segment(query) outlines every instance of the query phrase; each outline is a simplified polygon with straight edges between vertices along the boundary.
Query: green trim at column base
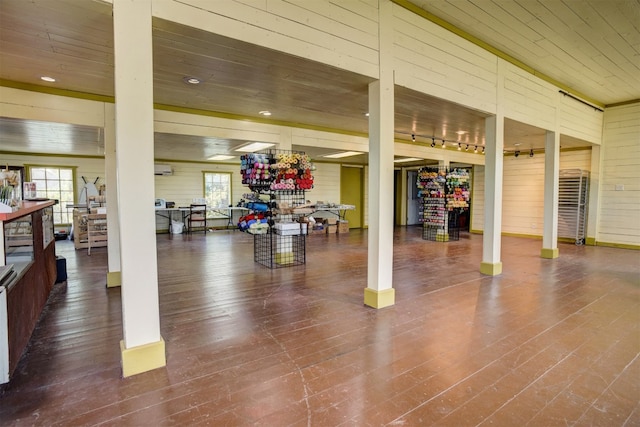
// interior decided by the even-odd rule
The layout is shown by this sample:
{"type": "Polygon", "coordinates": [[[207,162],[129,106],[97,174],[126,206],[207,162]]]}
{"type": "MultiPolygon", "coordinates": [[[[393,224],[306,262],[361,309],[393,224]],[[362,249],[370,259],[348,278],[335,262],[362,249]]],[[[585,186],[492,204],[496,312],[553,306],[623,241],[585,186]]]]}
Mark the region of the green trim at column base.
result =
{"type": "Polygon", "coordinates": [[[480,271],[483,274],[493,276],[500,275],[502,272],[502,262],[494,263],[481,262],[480,271]]]}
{"type": "Polygon", "coordinates": [[[378,309],[394,305],[395,303],[395,289],[391,288],[379,291],[369,288],[365,288],[364,297],[364,304],[371,307],[378,309]]]}
{"type": "Polygon", "coordinates": [[[559,254],[559,249],[557,248],[542,248],[541,251],[541,257],[547,259],[553,259],[558,258],[559,254]]]}
{"type": "Polygon", "coordinates": [[[592,246],[596,246],[596,239],[593,237],[587,237],[585,240],[585,245],[592,246]]]}
{"type": "Polygon", "coordinates": [[[165,343],[161,337],[160,341],[126,349],[123,340],[120,341],[122,373],[124,378],[166,366],[165,343]]]}
{"type": "Polygon", "coordinates": [[[107,288],[118,287],[122,286],[121,285],[121,273],[120,271],[117,271],[113,272],[108,272],[107,275],[107,282],[106,284],[107,288]]]}

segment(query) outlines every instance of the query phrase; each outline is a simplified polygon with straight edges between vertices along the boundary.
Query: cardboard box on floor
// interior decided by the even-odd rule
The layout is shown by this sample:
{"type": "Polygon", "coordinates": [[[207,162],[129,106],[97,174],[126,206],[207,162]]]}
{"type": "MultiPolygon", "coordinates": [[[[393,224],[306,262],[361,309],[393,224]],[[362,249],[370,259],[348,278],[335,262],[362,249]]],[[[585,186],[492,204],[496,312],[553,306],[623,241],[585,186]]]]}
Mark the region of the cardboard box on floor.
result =
{"type": "Polygon", "coordinates": [[[337,233],[340,234],[349,233],[349,222],[345,220],[340,220],[337,224],[337,233]]]}

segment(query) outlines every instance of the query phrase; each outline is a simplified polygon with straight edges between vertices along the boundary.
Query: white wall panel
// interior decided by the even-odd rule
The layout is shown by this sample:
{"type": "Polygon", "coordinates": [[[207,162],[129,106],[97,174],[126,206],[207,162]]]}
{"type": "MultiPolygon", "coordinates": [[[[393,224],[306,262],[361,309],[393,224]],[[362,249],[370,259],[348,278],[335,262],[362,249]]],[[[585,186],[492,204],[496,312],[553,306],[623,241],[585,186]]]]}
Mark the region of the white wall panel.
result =
{"type": "Polygon", "coordinates": [[[395,82],[400,85],[473,108],[489,112],[496,112],[496,83],[497,61],[496,56],[429,21],[394,4],[394,40],[395,82]]]}
{"type": "MultiPolygon", "coordinates": [[[[521,155],[517,158],[511,155],[504,157],[503,189],[503,214],[502,232],[523,235],[541,236],[543,228],[544,184],[544,154],[540,153],[530,157],[526,155],[521,155]]],[[[478,231],[484,229],[484,166],[475,165],[474,170],[472,196],[472,230],[478,231]]],[[[590,170],[591,149],[564,151],[560,153],[560,169],[575,169],[590,170]]]]}
{"type": "Polygon", "coordinates": [[[101,102],[35,92],[0,86],[0,117],[18,118],[51,122],[64,123],[104,127],[104,103],[101,102]]]}
{"type": "Polygon", "coordinates": [[[589,171],[591,167],[591,149],[582,149],[580,150],[574,150],[562,151],[560,157],[560,170],[569,169],[578,169],[582,170],[589,171]]]}
{"type": "Polygon", "coordinates": [[[328,132],[299,128],[291,128],[292,134],[292,144],[299,146],[321,147],[331,149],[352,151],[369,152],[368,142],[368,138],[364,137],[328,132]]]}
{"type": "Polygon", "coordinates": [[[504,106],[505,116],[521,122],[545,129],[553,130],[555,127],[555,117],[556,109],[555,102],[558,89],[527,72],[509,63],[505,63],[504,90],[504,106]]]}
{"type": "Polygon", "coordinates": [[[255,44],[324,63],[372,77],[378,77],[377,11],[377,5],[370,2],[317,0],[305,2],[290,2],[279,0],[254,1],[168,0],[153,0],[153,15],[158,17],[255,44]]]}
{"type": "Polygon", "coordinates": [[[557,95],[561,98],[559,103],[560,109],[559,119],[558,120],[560,133],[566,135],[581,139],[599,145],[602,143],[602,134],[604,114],[571,98],[558,93],[557,95]]]}
{"type": "Polygon", "coordinates": [[[473,168],[472,187],[471,192],[471,218],[470,231],[477,231],[484,230],[484,205],[485,190],[484,186],[485,172],[485,165],[474,165],[473,168]]]}
{"type": "Polygon", "coordinates": [[[322,201],[326,203],[340,203],[340,170],[341,172],[340,164],[334,163],[315,163],[316,169],[313,173],[314,179],[314,189],[305,192],[305,198],[315,204],[318,201],[322,201]]]}
{"type": "MultiPolygon", "coordinates": [[[[155,176],[155,197],[174,202],[176,207],[189,206],[193,199],[204,197],[204,189],[203,172],[224,172],[231,173],[232,187],[232,205],[236,206],[245,193],[250,193],[248,187],[243,186],[239,164],[212,163],[161,162],[172,166],[173,175],[167,176],[155,176]]],[[[159,231],[168,229],[168,220],[160,216],[156,216],[156,227],[159,231]]],[[[209,226],[223,226],[227,224],[227,219],[221,220],[208,221],[209,226]]],[[[234,216],[234,224],[238,215],[234,216]]]]}
{"type": "Polygon", "coordinates": [[[154,129],[156,132],[202,136],[209,136],[219,138],[254,140],[267,142],[280,143],[281,127],[274,125],[255,123],[242,120],[235,120],[206,116],[181,113],[162,110],[154,110],[154,129]]]}
{"type": "Polygon", "coordinates": [[[522,155],[517,158],[513,156],[504,156],[503,195],[502,232],[507,233],[534,235],[542,235],[543,222],[544,190],[544,155],[537,155],[533,157],[522,155]]]}
{"type": "Polygon", "coordinates": [[[640,103],[607,109],[604,114],[603,161],[601,185],[601,203],[598,228],[597,242],[620,244],[640,245],[640,103]]]}
{"type": "Polygon", "coordinates": [[[75,186],[76,198],[79,198],[80,192],[84,186],[82,178],[84,175],[88,182],[93,182],[99,177],[98,185],[105,183],[105,176],[104,159],[98,158],[80,158],[49,156],[36,156],[8,154],[0,154],[3,166],[6,164],[10,166],[23,166],[27,165],[34,166],[45,166],[76,167],[76,181],[75,186]]]}

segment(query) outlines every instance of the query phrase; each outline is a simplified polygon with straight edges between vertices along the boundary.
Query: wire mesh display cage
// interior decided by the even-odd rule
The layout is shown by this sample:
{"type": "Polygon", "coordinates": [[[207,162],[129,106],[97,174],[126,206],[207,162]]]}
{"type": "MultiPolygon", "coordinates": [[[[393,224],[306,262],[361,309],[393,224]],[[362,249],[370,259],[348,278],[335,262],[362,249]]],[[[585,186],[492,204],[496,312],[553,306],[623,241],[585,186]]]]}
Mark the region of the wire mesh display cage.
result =
{"type": "Polygon", "coordinates": [[[449,211],[446,215],[446,221],[444,225],[434,225],[425,223],[423,226],[423,233],[422,238],[425,240],[442,242],[455,241],[459,240],[460,236],[459,216],[459,212],[455,211],[449,211]]]}
{"type": "Polygon", "coordinates": [[[280,235],[270,231],[269,233],[260,235],[254,235],[254,261],[259,264],[272,269],[275,268],[289,267],[306,264],[306,252],[305,237],[303,234],[291,235],[280,235]]]}

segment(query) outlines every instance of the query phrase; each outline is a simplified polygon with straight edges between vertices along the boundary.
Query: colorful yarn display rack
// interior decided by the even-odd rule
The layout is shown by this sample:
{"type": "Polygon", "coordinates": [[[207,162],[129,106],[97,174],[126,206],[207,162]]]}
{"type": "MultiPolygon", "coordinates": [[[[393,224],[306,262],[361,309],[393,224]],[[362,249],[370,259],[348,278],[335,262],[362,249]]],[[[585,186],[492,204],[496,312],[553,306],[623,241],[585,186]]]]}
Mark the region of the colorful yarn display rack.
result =
{"type": "Polygon", "coordinates": [[[241,156],[241,167],[242,183],[255,191],[268,190],[309,190],[313,188],[314,179],[311,172],[314,168],[312,164],[309,156],[303,153],[251,153],[241,156]]]}
{"type": "Polygon", "coordinates": [[[241,169],[242,183],[249,186],[250,189],[255,190],[268,189],[272,183],[272,179],[270,167],[272,155],[264,154],[251,153],[240,156],[241,162],[241,169]]]}
{"type": "Polygon", "coordinates": [[[309,190],[313,188],[312,164],[308,155],[300,153],[291,153],[289,154],[279,153],[275,155],[275,163],[272,163],[270,167],[274,179],[270,186],[270,190],[309,190]]]}

